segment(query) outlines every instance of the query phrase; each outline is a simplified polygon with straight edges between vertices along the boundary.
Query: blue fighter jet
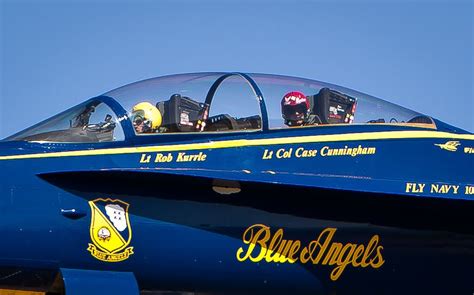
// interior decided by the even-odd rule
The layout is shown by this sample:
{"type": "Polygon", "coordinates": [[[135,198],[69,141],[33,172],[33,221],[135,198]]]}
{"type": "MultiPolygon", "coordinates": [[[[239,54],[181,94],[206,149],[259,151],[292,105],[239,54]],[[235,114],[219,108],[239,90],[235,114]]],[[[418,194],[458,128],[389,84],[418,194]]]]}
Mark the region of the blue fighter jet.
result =
{"type": "Polygon", "coordinates": [[[265,74],[224,73],[195,73],[159,77],[130,84],[93,98],[0,141],[0,294],[396,294],[472,294],[474,290],[474,134],[431,117],[344,87],[307,79],[265,74]]]}

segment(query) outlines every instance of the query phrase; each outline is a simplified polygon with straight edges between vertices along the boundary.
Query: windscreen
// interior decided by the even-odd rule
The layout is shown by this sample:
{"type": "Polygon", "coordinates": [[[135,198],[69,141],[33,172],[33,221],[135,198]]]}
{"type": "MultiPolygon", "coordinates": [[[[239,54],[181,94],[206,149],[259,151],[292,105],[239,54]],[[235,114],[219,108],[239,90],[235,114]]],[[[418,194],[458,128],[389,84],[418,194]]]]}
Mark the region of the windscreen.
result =
{"type": "Polygon", "coordinates": [[[92,100],[72,108],[10,137],[5,139],[5,141],[51,142],[72,143],[90,143],[120,141],[124,140],[124,134],[121,126],[111,108],[104,103],[98,100],[92,100]]]}

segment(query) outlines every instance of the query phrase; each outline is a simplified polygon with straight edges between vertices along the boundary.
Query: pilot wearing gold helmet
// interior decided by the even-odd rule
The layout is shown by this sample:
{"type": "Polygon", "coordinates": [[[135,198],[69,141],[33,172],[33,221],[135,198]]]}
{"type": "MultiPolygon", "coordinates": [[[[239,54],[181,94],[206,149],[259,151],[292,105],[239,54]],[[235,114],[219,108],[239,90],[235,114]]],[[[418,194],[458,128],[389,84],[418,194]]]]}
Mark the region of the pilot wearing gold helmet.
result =
{"type": "Polygon", "coordinates": [[[157,132],[162,123],[162,116],[159,110],[152,104],[148,102],[142,102],[135,105],[132,110],[131,119],[136,133],[153,133],[157,132]]]}

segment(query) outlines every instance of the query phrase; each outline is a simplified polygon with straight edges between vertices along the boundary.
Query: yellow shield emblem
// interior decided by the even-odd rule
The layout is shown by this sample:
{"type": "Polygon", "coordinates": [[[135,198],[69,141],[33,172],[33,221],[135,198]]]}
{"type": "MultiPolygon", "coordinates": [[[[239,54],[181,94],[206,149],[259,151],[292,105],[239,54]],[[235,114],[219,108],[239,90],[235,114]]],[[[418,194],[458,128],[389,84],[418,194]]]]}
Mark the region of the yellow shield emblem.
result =
{"type": "Polygon", "coordinates": [[[128,214],[129,204],[117,199],[113,200],[109,198],[105,199],[100,198],[89,202],[91,210],[91,214],[90,235],[92,243],[89,243],[88,249],[92,256],[102,261],[109,262],[118,262],[126,259],[133,254],[133,247],[128,247],[131,241],[132,235],[132,231],[128,214]]]}

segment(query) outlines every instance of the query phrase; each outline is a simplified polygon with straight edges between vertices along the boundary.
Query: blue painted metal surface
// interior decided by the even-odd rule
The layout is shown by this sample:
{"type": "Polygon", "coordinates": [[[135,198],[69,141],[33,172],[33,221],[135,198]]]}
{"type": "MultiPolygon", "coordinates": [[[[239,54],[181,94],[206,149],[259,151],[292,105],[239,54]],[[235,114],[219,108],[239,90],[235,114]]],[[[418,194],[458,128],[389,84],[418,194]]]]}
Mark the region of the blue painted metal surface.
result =
{"type": "MultiPolygon", "coordinates": [[[[256,132],[165,134],[157,136],[136,136],[123,108],[113,98],[102,96],[97,98],[112,108],[120,120],[126,138],[124,142],[74,144],[0,141],[0,270],[63,273],[67,294],[98,294],[104,284],[116,288],[111,294],[131,294],[139,289],[230,293],[309,294],[356,291],[365,293],[434,292],[472,292],[471,274],[474,267],[474,234],[471,219],[474,200],[473,157],[474,142],[472,134],[437,121],[438,130],[423,127],[372,124],[323,126],[295,129],[269,130],[263,97],[249,76],[238,74],[247,79],[261,99],[263,129],[256,132]],[[270,241],[274,237],[275,245],[300,245],[274,250],[270,241]],[[458,142],[455,150],[445,150],[449,141],[458,142]],[[304,251],[314,253],[314,257],[304,262],[304,251]],[[113,217],[126,217],[127,221],[114,223],[113,217]],[[233,194],[222,194],[226,189],[235,190],[233,194]],[[107,243],[117,243],[117,250],[107,243]]],[[[46,289],[43,284],[19,278],[0,285],[46,289]]],[[[235,73],[221,77],[221,82],[235,73]]]]}
{"type": "Polygon", "coordinates": [[[139,291],[137,283],[133,273],[127,272],[95,271],[90,270],[70,269],[62,268],[60,270],[65,286],[66,294],[71,295],[82,295],[86,294],[93,295],[111,294],[122,295],[128,295],[139,294],[139,291]]]}

